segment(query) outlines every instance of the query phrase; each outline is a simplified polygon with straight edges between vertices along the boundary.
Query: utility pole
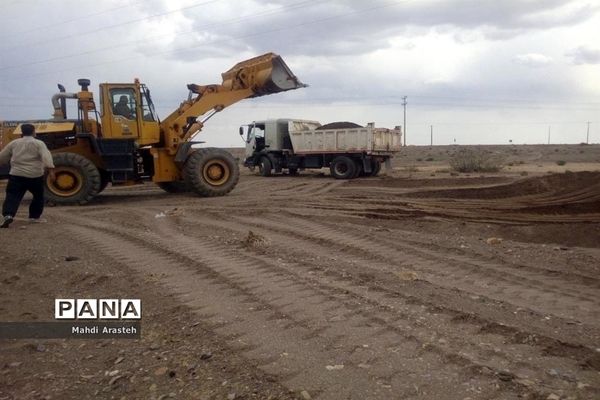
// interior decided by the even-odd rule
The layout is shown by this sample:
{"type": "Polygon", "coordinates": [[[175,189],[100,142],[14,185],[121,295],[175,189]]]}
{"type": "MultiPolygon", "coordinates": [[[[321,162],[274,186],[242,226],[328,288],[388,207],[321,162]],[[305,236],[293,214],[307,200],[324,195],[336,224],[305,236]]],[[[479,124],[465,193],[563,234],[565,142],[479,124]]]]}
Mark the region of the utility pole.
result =
{"type": "Polygon", "coordinates": [[[430,146],[433,146],[433,125],[431,125],[430,128],[431,128],[430,139],[430,146]]]}
{"type": "Polygon", "coordinates": [[[590,126],[591,122],[589,120],[587,123],[587,129],[586,144],[589,144],[589,138],[590,126]]]}
{"type": "Polygon", "coordinates": [[[407,133],[406,126],[406,110],[407,100],[407,96],[403,96],[402,99],[403,99],[403,103],[402,103],[404,110],[404,118],[403,122],[404,136],[404,146],[406,146],[406,131],[407,133]]]}
{"type": "Polygon", "coordinates": [[[551,127],[552,126],[549,126],[548,129],[548,146],[550,143],[551,127]]]}

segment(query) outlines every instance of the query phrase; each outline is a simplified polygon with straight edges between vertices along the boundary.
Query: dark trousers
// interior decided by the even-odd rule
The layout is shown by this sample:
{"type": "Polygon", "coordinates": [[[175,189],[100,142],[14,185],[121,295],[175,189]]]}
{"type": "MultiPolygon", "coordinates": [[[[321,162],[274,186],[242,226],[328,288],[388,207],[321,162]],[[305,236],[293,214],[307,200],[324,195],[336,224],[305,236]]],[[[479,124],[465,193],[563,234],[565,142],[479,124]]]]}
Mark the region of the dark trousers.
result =
{"type": "Polygon", "coordinates": [[[10,175],[6,190],[6,197],[2,209],[2,215],[5,216],[9,215],[14,217],[25,194],[28,190],[33,195],[33,199],[29,207],[29,218],[39,218],[42,214],[44,206],[44,177],[32,178],[10,175]]]}

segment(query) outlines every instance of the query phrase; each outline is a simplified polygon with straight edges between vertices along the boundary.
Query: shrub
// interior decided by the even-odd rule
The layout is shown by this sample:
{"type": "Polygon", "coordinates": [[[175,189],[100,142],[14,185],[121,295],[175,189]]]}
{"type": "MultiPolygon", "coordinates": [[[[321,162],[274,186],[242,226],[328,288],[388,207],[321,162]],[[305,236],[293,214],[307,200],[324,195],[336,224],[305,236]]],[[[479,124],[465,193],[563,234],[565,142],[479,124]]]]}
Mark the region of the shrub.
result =
{"type": "Polygon", "coordinates": [[[434,159],[433,157],[429,157],[424,160],[430,162],[435,160],[434,159]]]}
{"type": "Polygon", "coordinates": [[[498,172],[502,167],[503,162],[497,157],[478,149],[463,148],[456,152],[450,159],[450,165],[455,171],[462,172],[498,172]]]}
{"type": "Polygon", "coordinates": [[[560,166],[562,166],[566,165],[566,161],[562,160],[558,160],[557,162],[556,160],[556,164],[560,166]]]}

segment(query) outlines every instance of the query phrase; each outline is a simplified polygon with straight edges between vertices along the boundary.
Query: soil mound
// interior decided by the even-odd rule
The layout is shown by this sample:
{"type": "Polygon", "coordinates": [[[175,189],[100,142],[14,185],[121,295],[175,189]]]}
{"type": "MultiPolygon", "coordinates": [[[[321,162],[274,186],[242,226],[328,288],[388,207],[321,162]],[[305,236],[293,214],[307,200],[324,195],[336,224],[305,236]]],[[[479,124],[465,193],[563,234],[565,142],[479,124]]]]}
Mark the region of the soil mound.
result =
{"type": "Polygon", "coordinates": [[[513,183],[482,188],[449,189],[417,192],[413,192],[406,195],[407,197],[428,198],[478,199],[497,199],[545,194],[557,196],[600,185],[600,172],[569,172],[562,174],[554,174],[546,176],[529,178],[517,181],[513,183]]]}
{"type": "Polygon", "coordinates": [[[344,121],[340,121],[342,122],[334,122],[323,125],[317,128],[316,130],[320,130],[339,129],[347,129],[358,128],[362,128],[362,126],[352,122],[344,121]]]}

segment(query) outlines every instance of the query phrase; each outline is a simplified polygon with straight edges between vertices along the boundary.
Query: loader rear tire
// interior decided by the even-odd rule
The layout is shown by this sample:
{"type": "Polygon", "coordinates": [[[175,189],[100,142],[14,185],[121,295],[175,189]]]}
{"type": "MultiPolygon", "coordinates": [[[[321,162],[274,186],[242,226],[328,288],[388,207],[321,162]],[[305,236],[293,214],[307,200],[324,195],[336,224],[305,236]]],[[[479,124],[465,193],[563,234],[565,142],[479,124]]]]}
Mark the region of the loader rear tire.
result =
{"type": "Polygon", "coordinates": [[[268,157],[264,156],[262,156],[259,161],[259,171],[260,175],[264,177],[268,177],[271,176],[272,168],[272,163],[268,157]]]}
{"type": "Polygon", "coordinates": [[[102,181],[101,175],[97,167],[88,159],[78,154],[66,152],[53,154],[55,169],[56,180],[52,181],[47,177],[45,181],[45,192],[46,198],[49,202],[57,204],[86,204],[91,200],[101,191],[102,181]]]}
{"type": "Polygon", "coordinates": [[[168,193],[183,193],[191,191],[185,181],[174,181],[172,182],[158,182],[157,185],[159,187],[168,193]]]}
{"type": "Polygon", "coordinates": [[[354,177],[357,168],[355,162],[350,158],[346,156],[336,156],[332,161],[330,165],[330,171],[332,176],[337,179],[351,179],[354,177]]]}
{"type": "Polygon", "coordinates": [[[105,190],[108,185],[111,181],[110,174],[107,172],[103,170],[100,171],[101,177],[101,183],[99,191],[99,193],[105,190]]]}
{"type": "Polygon", "coordinates": [[[201,148],[190,154],[183,168],[183,174],[185,182],[189,189],[199,195],[205,197],[223,196],[230,192],[237,185],[239,178],[239,169],[238,164],[233,156],[224,150],[216,148],[201,148]]]}

